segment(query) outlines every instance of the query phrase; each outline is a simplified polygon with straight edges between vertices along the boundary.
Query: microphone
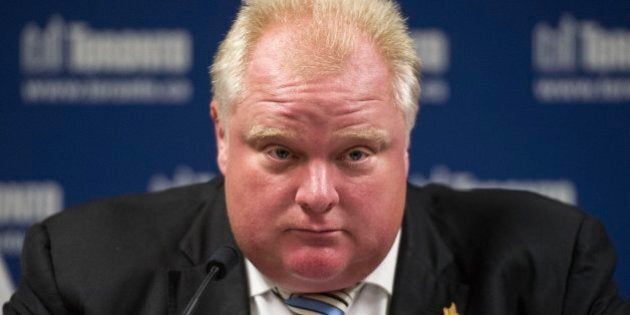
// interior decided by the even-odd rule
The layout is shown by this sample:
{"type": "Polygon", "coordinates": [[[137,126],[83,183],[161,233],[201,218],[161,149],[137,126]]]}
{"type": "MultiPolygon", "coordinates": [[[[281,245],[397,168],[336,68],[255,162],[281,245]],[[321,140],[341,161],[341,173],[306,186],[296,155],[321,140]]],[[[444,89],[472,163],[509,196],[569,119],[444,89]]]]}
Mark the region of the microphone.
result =
{"type": "Polygon", "coordinates": [[[191,315],[196,307],[200,297],[205,290],[210,281],[223,279],[239,262],[241,257],[239,251],[232,247],[228,246],[222,246],[212,254],[206,263],[206,270],[207,274],[182,313],[182,315],[191,315]]]}

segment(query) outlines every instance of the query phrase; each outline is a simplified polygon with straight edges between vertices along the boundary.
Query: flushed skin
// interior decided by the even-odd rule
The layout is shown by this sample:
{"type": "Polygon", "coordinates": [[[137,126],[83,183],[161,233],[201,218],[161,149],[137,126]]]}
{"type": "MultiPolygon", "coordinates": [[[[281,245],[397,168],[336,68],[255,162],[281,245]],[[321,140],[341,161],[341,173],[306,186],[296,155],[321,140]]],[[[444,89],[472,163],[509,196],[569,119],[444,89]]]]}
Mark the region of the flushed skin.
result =
{"type": "Polygon", "coordinates": [[[215,102],[212,110],[216,128],[219,166],[226,179],[226,200],[231,227],[239,246],[258,269],[280,286],[293,291],[308,292],[329,291],[352,286],[370,273],[382,260],[389,250],[399,229],[403,214],[408,166],[408,133],[402,113],[394,104],[389,69],[368,39],[359,39],[355,49],[347,59],[341,72],[332,74],[301,74],[287,67],[282,52],[293,49],[292,29],[274,28],[264,35],[251,55],[247,75],[247,87],[242,101],[236,104],[227,122],[219,121],[215,102]]]}

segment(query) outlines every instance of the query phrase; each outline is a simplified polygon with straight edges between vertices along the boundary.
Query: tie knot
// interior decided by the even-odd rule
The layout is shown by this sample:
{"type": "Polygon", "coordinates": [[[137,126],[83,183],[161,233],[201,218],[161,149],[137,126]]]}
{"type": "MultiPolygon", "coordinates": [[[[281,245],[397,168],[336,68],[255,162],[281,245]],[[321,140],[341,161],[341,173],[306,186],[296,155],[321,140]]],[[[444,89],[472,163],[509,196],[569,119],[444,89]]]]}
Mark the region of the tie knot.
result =
{"type": "Polygon", "coordinates": [[[282,298],[287,306],[294,314],[303,315],[321,314],[328,315],[344,315],[350,306],[354,298],[362,285],[358,284],[353,287],[336,291],[316,293],[291,293],[276,287],[273,291],[282,298]]]}

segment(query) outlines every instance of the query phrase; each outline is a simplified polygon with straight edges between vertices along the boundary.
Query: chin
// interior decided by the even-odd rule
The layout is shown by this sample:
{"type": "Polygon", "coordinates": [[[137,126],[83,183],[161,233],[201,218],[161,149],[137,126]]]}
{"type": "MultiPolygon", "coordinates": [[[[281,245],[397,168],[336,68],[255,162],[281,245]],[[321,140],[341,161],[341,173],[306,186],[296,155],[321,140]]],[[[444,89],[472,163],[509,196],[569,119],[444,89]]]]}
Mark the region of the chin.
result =
{"type": "Polygon", "coordinates": [[[344,288],[352,285],[363,278],[359,275],[356,275],[354,268],[349,268],[350,264],[348,258],[336,252],[322,252],[316,251],[314,252],[291,253],[287,258],[285,262],[285,267],[289,272],[289,277],[284,285],[288,290],[303,292],[316,292],[329,291],[344,288]]]}
{"type": "Polygon", "coordinates": [[[291,272],[296,275],[296,276],[305,280],[320,281],[327,281],[334,278],[343,273],[344,266],[335,262],[317,260],[313,259],[313,260],[295,262],[289,264],[291,272]]]}

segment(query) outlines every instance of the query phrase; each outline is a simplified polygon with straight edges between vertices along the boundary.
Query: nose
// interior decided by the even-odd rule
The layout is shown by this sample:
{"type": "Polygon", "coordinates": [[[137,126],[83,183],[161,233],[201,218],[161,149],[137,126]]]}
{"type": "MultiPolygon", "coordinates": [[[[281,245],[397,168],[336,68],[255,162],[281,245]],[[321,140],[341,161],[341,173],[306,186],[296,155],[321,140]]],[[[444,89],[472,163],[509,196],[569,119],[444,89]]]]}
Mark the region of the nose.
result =
{"type": "Polygon", "coordinates": [[[295,201],[303,210],[318,213],[323,213],[329,211],[339,203],[339,196],[335,186],[331,168],[324,162],[315,161],[308,164],[307,170],[295,196],[295,201]]]}

